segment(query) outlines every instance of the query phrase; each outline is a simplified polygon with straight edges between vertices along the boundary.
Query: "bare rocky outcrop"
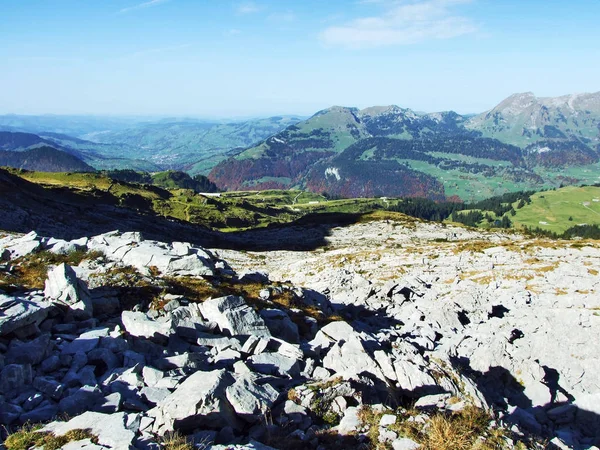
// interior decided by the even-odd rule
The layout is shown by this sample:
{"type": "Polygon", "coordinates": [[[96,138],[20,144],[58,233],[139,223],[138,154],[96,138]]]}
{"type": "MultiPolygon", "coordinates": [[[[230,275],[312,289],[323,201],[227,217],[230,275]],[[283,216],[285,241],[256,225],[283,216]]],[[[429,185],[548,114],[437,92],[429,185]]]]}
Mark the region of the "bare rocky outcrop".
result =
{"type": "MultiPolygon", "coordinates": [[[[325,251],[305,253],[270,252],[255,260],[252,253],[205,249],[189,244],[148,241],[139,233],[114,232],[70,242],[28,235],[31,242],[18,255],[60,247],[96,252],[96,260],[50,268],[45,291],[0,292],[0,423],[12,428],[28,421],[47,423],[46,430],[61,434],[75,428],[89,428],[98,438],[97,444],[82,443],[78,448],[155,448],[164,433],[176,431],[219,448],[284,448],[290,441],[305,448],[329,448],[366,443],[376,428],[379,442],[391,448],[417,448],[418,443],[398,432],[397,422],[410,421],[424,427],[435,414],[451,415],[474,406],[488,413],[493,426],[506,429],[502,443],[509,449],[517,442],[545,439],[560,447],[587,448],[600,444],[598,401],[598,350],[592,345],[599,322],[596,266],[600,250],[594,242],[573,248],[499,234],[488,234],[429,224],[410,229],[378,221],[335,230],[325,251]],[[199,299],[165,292],[167,280],[183,276],[217,288],[238,284],[258,294],[251,298],[223,293],[199,299]],[[136,296],[150,289],[157,301],[131,301],[131,285],[104,287],[97,277],[110,277],[132,265],[141,279],[136,296]],[[295,285],[284,287],[268,279],[291,278],[295,285]],[[288,304],[274,302],[276,293],[285,292],[288,304]],[[372,424],[365,421],[366,410],[377,418],[372,424]],[[71,421],[56,420],[62,413],[71,415],[71,421]],[[351,244],[362,236],[361,247],[351,244]]],[[[2,239],[3,249],[23,244],[23,235],[2,239]]]]}

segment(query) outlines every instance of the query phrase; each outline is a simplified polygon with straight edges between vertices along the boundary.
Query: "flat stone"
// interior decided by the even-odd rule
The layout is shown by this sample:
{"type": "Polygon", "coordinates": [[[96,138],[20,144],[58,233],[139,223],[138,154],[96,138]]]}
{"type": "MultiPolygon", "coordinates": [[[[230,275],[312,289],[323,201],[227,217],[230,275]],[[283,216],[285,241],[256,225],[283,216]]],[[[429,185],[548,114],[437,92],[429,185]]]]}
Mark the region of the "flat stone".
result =
{"type": "Polygon", "coordinates": [[[170,389],[165,388],[145,387],[140,390],[141,397],[150,404],[155,405],[166,399],[171,393],[170,389]]]}
{"type": "Polygon", "coordinates": [[[3,394],[10,398],[14,397],[25,385],[31,385],[33,373],[31,365],[8,364],[3,368],[0,374],[0,394],[3,394]]]}
{"type": "Polygon", "coordinates": [[[158,382],[165,376],[163,371],[157,369],[149,366],[145,366],[142,370],[142,376],[145,384],[150,387],[155,387],[158,382]]]}
{"type": "Polygon", "coordinates": [[[228,332],[231,336],[242,335],[253,335],[259,337],[270,337],[271,335],[262,318],[246,303],[242,297],[229,296],[207,300],[200,305],[200,310],[202,315],[205,319],[216,323],[222,331],[228,332]]]}
{"type": "Polygon", "coordinates": [[[99,328],[82,333],[81,335],[71,342],[63,347],[61,353],[66,354],[87,353],[94,349],[98,346],[101,337],[105,337],[108,336],[109,330],[108,328],[99,328]]]}
{"type": "Polygon", "coordinates": [[[61,412],[73,416],[80,414],[86,411],[91,410],[98,401],[103,398],[102,392],[99,388],[90,386],[84,386],[74,393],[61,399],[59,403],[59,408],[61,412]]]}
{"type": "Polygon", "coordinates": [[[107,447],[95,444],[89,439],[85,439],[83,440],[70,442],[61,447],[61,450],[105,450],[109,448],[107,447]]]}
{"type": "Polygon", "coordinates": [[[300,366],[298,360],[281,355],[277,353],[260,353],[262,354],[250,356],[247,361],[248,365],[254,370],[260,373],[271,375],[276,375],[293,378],[299,375],[300,371],[300,366]]]}
{"type": "Polygon", "coordinates": [[[338,426],[336,428],[337,432],[342,435],[348,435],[356,432],[361,426],[361,422],[358,416],[359,409],[356,407],[348,407],[338,426]]]}
{"type": "Polygon", "coordinates": [[[98,444],[110,448],[127,450],[132,448],[135,432],[126,428],[127,416],[125,413],[104,414],[95,412],[86,412],[66,422],[53,422],[45,426],[41,431],[46,431],[51,432],[58,436],[62,436],[69,431],[76,429],[89,429],[91,433],[97,437],[98,444]]]}
{"type": "Polygon", "coordinates": [[[37,338],[27,342],[23,342],[19,340],[15,339],[10,342],[7,354],[6,355],[6,362],[9,364],[27,364],[36,365],[43,361],[50,349],[50,334],[43,334],[37,338]]]}
{"type": "Polygon", "coordinates": [[[157,321],[152,319],[142,312],[123,311],[121,317],[124,328],[131,336],[142,337],[148,339],[156,340],[162,342],[173,333],[172,324],[171,320],[161,321],[157,321]]]}
{"type": "Polygon", "coordinates": [[[8,334],[14,331],[29,325],[39,325],[48,316],[48,312],[51,306],[48,302],[36,302],[22,299],[0,294],[0,336],[8,334]]]}
{"type": "Polygon", "coordinates": [[[298,327],[283,310],[275,309],[262,309],[259,313],[272,335],[287,342],[294,343],[298,343],[300,339],[298,327]]]}
{"type": "Polygon", "coordinates": [[[269,411],[279,396],[278,391],[268,384],[258,385],[253,381],[252,376],[248,375],[239,377],[232,386],[227,387],[226,392],[227,398],[237,414],[245,420],[252,422],[261,419],[268,410],[269,411]]]}
{"type": "Polygon", "coordinates": [[[172,260],[169,264],[166,273],[181,276],[214,276],[214,272],[212,263],[196,254],[192,254],[172,260]]]}
{"type": "Polygon", "coordinates": [[[238,427],[234,412],[226,397],[226,388],[234,383],[233,377],[225,370],[216,370],[209,372],[197,371],[189,377],[168,397],[147,413],[152,417],[155,417],[154,432],[163,433],[177,429],[185,432],[204,426],[210,428],[230,426],[238,427]]]}
{"type": "Polygon", "coordinates": [[[392,414],[386,414],[381,417],[379,425],[383,427],[386,427],[395,424],[397,420],[396,416],[392,414]]]}
{"type": "Polygon", "coordinates": [[[43,376],[39,376],[41,377],[36,377],[33,381],[33,386],[41,392],[45,394],[55,400],[59,400],[62,396],[64,391],[64,385],[52,378],[43,376]]]}
{"type": "Polygon", "coordinates": [[[393,450],[416,450],[420,448],[421,446],[417,443],[411,439],[407,438],[399,438],[392,441],[392,446],[393,450]]]}
{"type": "Polygon", "coordinates": [[[118,412],[120,410],[122,402],[122,395],[118,392],[114,392],[97,401],[93,409],[97,412],[110,414],[118,412]]]}
{"type": "Polygon", "coordinates": [[[157,359],[153,361],[153,365],[160,370],[167,370],[182,369],[188,371],[198,370],[207,367],[206,355],[195,353],[185,353],[185,354],[157,359]]]}
{"type": "Polygon", "coordinates": [[[399,387],[409,394],[413,394],[419,397],[427,393],[426,391],[438,386],[435,380],[416,365],[409,361],[399,360],[394,361],[394,367],[397,377],[399,387]]]}
{"type": "Polygon", "coordinates": [[[360,339],[355,335],[350,335],[347,341],[341,340],[335,343],[323,360],[323,367],[329,369],[338,374],[350,376],[355,375],[359,375],[366,372],[385,382],[386,380],[381,370],[377,364],[366,351],[360,339]]]}
{"type": "Polygon", "coordinates": [[[53,419],[58,415],[59,411],[56,405],[48,404],[24,413],[19,418],[20,422],[27,423],[38,423],[47,422],[53,419]]]}

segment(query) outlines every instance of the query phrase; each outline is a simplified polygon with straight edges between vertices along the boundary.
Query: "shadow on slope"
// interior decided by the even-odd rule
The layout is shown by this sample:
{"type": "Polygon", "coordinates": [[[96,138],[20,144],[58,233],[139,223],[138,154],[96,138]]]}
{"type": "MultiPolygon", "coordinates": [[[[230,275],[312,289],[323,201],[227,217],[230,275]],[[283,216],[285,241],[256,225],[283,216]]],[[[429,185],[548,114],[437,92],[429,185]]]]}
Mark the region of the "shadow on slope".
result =
{"type": "MultiPolygon", "coordinates": [[[[551,400],[542,406],[534,406],[533,401],[526,395],[524,386],[504,367],[492,367],[485,373],[472,369],[469,358],[464,357],[455,357],[450,360],[454,368],[473,381],[488,403],[496,411],[507,411],[503,420],[509,425],[518,424],[522,430],[530,433],[530,437],[541,437],[548,440],[558,437],[571,448],[584,450],[594,446],[600,445],[600,414],[582,408],[575,404],[575,398],[560,385],[560,373],[555,369],[547,366],[541,366],[544,373],[541,383],[548,388],[551,400]]],[[[563,448],[550,443],[546,448],[553,449],[563,448]]]]}
{"type": "Polygon", "coordinates": [[[361,218],[361,214],[317,214],[309,215],[289,224],[271,226],[267,228],[240,232],[224,233],[176,219],[155,214],[140,204],[125,202],[124,208],[110,192],[94,189],[84,194],[74,192],[66,188],[47,188],[25,180],[4,170],[0,169],[0,223],[0,230],[24,233],[34,230],[41,235],[70,240],[85,236],[92,236],[115,230],[126,231],[141,231],[146,238],[164,241],[185,241],[205,247],[254,251],[283,250],[302,251],[313,250],[327,245],[326,238],[334,227],[355,223],[361,218]]]}

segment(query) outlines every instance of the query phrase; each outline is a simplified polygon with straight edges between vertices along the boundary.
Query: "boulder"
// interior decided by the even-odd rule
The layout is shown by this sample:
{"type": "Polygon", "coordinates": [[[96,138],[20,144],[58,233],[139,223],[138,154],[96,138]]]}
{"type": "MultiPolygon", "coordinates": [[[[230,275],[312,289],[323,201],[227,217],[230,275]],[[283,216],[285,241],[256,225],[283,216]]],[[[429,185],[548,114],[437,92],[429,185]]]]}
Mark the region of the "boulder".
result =
{"type": "Polygon", "coordinates": [[[420,396],[431,393],[435,393],[439,390],[435,379],[418,366],[410,361],[406,360],[396,360],[394,363],[394,367],[398,382],[398,386],[409,395],[420,397],[420,396]]]}
{"type": "Polygon", "coordinates": [[[359,408],[355,407],[348,407],[338,426],[336,428],[337,432],[342,435],[347,435],[356,433],[361,426],[361,422],[358,416],[359,408]]]}
{"type": "Polygon", "coordinates": [[[141,337],[157,341],[163,342],[173,333],[171,320],[165,318],[164,320],[158,321],[152,319],[142,312],[123,311],[121,317],[122,322],[125,329],[131,336],[141,337]]]}
{"type": "Polygon", "coordinates": [[[52,253],[60,255],[67,255],[71,253],[81,249],[81,246],[76,245],[74,242],[67,241],[59,239],[50,238],[46,244],[46,246],[49,250],[52,253]]]}
{"type": "Polygon", "coordinates": [[[43,372],[48,373],[53,372],[59,369],[61,365],[60,358],[58,355],[51,355],[41,363],[41,367],[40,367],[43,372]]]}
{"type": "Polygon", "coordinates": [[[336,343],[329,351],[323,360],[323,367],[331,370],[341,375],[348,376],[359,375],[363,373],[368,373],[381,380],[386,381],[385,377],[377,364],[366,351],[360,339],[355,335],[350,335],[347,341],[341,340],[336,343]]]}
{"type": "Polygon", "coordinates": [[[182,276],[214,276],[214,272],[212,263],[196,254],[192,254],[172,260],[169,264],[166,273],[171,275],[182,276]]]}
{"type": "Polygon", "coordinates": [[[21,423],[41,423],[50,421],[58,415],[59,411],[55,404],[44,404],[44,405],[22,414],[19,419],[21,423]]]}
{"type": "Polygon", "coordinates": [[[231,426],[238,429],[238,423],[233,410],[226,397],[226,389],[235,382],[233,376],[225,370],[217,370],[209,372],[197,371],[178,386],[174,392],[147,413],[156,419],[153,428],[154,432],[161,434],[169,431],[178,430],[185,432],[201,427],[216,428],[231,426]]]}
{"type": "Polygon", "coordinates": [[[21,237],[13,238],[15,237],[9,237],[0,241],[0,256],[4,259],[8,260],[15,259],[25,256],[38,250],[41,248],[41,243],[36,231],[31,231],[31,232],[21,237]]]}
{"type": "Polygon", "coordinates": [[[5,425],[9,425],[17,420],[21,416],[23,412],[23,408],[17,405],[0,401],[0,423],[5,425]]]}
{"type": "Polygon", "coordinates": [[[39,337],[28,342],[23,342],[17,339],[14,339],[10,342],[8,351],[6,355],[6,363],[11,364],[27,364],[36,365],[43,361],[50,349],[50,334],[45,334],[39,335],[39,337]]]}
{"type": "Polygon", "coordinates": [[[33,386],[41,392],[45,394],[49,397],[55,400],[59,400],[62,396],[64,391],[65,386],[54,379],[49,377],[41,376],[37,377],[33,380],[33,386]]]}
{"type": "Polygon", "coordinates": [[[92,301],[86,286],[78,279],[73,269],[68,265],[63,263],[49,271],[45,286],[44,294],[49,300],[63,304],[68,305],[75,318],[84,320],[93,317],[93,308],[92,301]]]}
{"type": "Polygon", "coordinates": [[[83,333],[71,342],[67,344],[62,348],[61,353],[65,355],[85,354],[91,351],[97,347],[100,341],[100,338],[108,336],[109,332],[109,328],[98,328],[83,333]]]}
{"type": "Polygon", "coordinates": [[[99,388],[90,386],[84,386],[74,393],[61,399],[59,403],[59,409],[62,413],[66,413],[71,417],[92,409],[94,405],[100,401],[103,397],[102,391],[99,388]]]}
{"type": "Polygon", "coordinates": [[[247,361],[248,365],[254,370],[260,373],[271,375],[277,375],[292,378],[297,377],[300,373],[300,367],[299,360],[282,355],[278,353],[262,353],[260,354],[251,356],[247,361]]]}
{"type": "Polygon", "coordinates": [[[277,309],[262,309],[259,314],[265,322],[267,327],[272,335],[290,343],[298,343],[300,339],[298,327],[284,311],[277,309]]]}
{"type": "Polygon", "coordinates": [[[229,296],[207,300],[200,305],[200,312],[205,319],[216,323],[222,331],[227,332],[232,336],[239,335],[253,335],[259,337],[269,337],[271,335],[262,318],[246,303],[242,297],[229,296]]]}
{"type": "Polygon", "coordinates": [[[21,299],[0,294],[0,336],[8,334],[14,331],[29,325],[38,325],[47,317],[51,304],[44,302],[38,302],[21,299]]]}
{"type": "Polygon", "coordinates": [[[12,398],[25,386],[31,384],[33,376],[31,365],[27,364],[23,365],[17,364],[9,364],[4,367],[0,373],[0,394],[4,394],[8,398],[12,398]]]}
{"type": "Polygon", "coordinates": [[[260,385],[256,384],[252,375],[248,374],[238,378],[233,385],[227,387],[226,392],[227,399],[234,409],[237,415],[250,422],[260,420],[271,408],[279,395],[278,391],[268,384],[260,385]]]}

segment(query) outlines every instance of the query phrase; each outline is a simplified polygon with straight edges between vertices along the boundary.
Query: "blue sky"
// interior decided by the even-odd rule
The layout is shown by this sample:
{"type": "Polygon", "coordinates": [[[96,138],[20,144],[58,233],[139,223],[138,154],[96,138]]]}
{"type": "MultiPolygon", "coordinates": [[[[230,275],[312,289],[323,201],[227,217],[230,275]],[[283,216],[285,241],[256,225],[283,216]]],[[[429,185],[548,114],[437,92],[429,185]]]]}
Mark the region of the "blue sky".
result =
{"type": "Polygon", "coordinates": [[[533,91],[539,97],[600,90],[600,2],[596,0],[346,0],[264,0],[242,1],[218,0],[0,0],[0,113],[110,114],[217,117],[240,117],[282,114],[309,114],[332,105],[365,107],[392,104],[428,112],[452,109],[462,113],[485,111],[513,92],[533,91]]]}

